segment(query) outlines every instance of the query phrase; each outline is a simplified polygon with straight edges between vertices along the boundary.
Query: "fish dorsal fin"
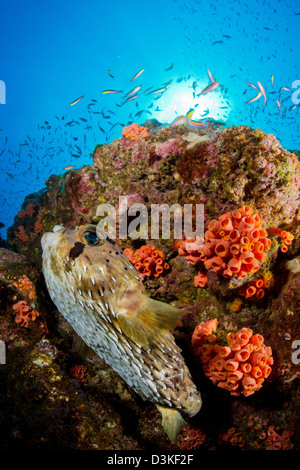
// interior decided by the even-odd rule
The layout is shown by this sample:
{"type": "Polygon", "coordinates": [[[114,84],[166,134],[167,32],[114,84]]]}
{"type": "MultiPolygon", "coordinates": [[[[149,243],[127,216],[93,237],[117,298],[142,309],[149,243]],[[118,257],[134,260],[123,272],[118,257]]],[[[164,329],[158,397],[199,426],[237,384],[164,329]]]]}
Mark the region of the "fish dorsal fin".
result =
{"type": "Polygon", "coordinates": [[[184,312],[164,302],[157,301],[138,291],[134,290],[130,290],[124,293],[119,303],[118,309],[116,313],[117,320],[123,332],[136,343],[141,346],[147,346],[153,337],[161,336],[162,332],[171,331],[174,329],[184,312]]]}
{"type": "Polygon", "coordinates": [[[209,69],[208,72],[208,73],[211,83],[214,83],[215,81],[215,80],[210,71],[209,69]]]}

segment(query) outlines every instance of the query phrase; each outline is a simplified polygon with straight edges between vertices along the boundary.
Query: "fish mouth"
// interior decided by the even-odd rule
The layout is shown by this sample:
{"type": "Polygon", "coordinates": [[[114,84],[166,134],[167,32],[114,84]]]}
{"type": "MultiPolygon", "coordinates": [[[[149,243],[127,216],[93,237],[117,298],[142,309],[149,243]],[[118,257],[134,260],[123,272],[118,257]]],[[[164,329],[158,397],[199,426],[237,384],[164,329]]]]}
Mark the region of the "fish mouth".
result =
{"type": "Polygon", "coordinates": [[[57,232],[61,231],[65,229],[66,228],[60,225],[55,225],[53,228],[53,232],[48,232],[44,233],[41,239],[41,245],[44,252],[55,240],[56,242],[58,238],[57,236],[57,232]]]}

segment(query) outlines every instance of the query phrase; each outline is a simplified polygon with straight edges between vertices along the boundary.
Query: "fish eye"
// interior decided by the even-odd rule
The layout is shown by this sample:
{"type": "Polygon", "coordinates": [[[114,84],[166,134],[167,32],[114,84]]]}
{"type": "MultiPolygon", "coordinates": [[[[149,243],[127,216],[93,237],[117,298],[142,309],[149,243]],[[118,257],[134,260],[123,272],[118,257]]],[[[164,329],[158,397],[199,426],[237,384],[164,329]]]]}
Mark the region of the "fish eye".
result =
{"type": "Polygon", "coordinates": [[[96,227],[92,226],[88,226],[90,227],[87,227],[83,230],[82,231],[80,235],[80,238],[82,242],[91,246],[97,246],[102,244],[103,242],[104,241],[100,238],[98,236],[96,232],[96,227]]]}

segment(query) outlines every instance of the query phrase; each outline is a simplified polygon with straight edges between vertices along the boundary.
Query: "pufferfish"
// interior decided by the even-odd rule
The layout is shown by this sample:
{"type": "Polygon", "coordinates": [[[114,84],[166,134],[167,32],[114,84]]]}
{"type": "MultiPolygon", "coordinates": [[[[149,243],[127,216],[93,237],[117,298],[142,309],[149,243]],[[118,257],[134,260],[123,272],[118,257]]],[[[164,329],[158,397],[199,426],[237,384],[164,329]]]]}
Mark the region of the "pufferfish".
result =
{"type": "Polygon", "coordinates": [[[43,273],[49,293],[55,305],[85,344],[96,353],[119,374],[130,387],[145,400],[155,403],[162,415],[162,425],[170,440],[175,443],[177,434],[186,423],[183,416],[192,417],[198,413],[202,404],[200,394],[193,381],[179,349],[171,332],[182,315],[182,311],[166,303],[154,300],[147,295],[140,275],[116,243],[94,225],[87,225],[71,230],[57,224],[52,231],[44,234],[41,241],[43,252],[43,273]]]}

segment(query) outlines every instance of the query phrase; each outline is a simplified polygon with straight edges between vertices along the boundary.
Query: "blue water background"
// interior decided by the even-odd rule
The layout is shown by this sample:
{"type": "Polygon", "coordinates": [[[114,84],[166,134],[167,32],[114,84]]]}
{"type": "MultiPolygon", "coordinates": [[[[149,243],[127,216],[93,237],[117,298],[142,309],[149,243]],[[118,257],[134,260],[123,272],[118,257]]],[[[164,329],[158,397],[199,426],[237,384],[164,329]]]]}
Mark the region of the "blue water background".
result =
{"type": "Polygon", "coordinates": [[[211,117],[223,120],[228,125],[248,125],[276,135],[286,149],[300,149],[299,107],[300,95],[300,63],[299,59],[300,29],[300,1],[256,1],[232,0],[212,1],[146,0],[142,2],[133,0],[108,2],[92,0],[37,1],[11,0],[2,3],[0,9],[0,127],[0,221],[6,225],[0,231],[0,236],[5,239],[7,226],[11,225],[26,195],[45,188],[45,180],[52,174],[62,174],[66,166],[73,165],[77,168],[92,163],[91,155],[96,144],[106,143],[121,136],[122,126],[132,122],[144,123],[146,119],[155,118],[166,124],[194,106],[196,119],[211,117]],[[193,97],[209,84],[208,69],[221,85],[207,96],[193,97]],[[263,97],[252,103],[246,102],[257,94],[257,90],[245,82],[258,86],[258,80],[264,87],[268,96],[265,105],[263,97]],[[125,94],[137,85],[142,85],[138,98],[122,105],[125,94]],[[169,80],[173,80],[164,93],[152,95],[143,93],[151,86],[153,90],[163,87],[169,80]],[[123,90],[118,94],[101,94],[106,89],[123,90]],[[135,81],[130,80],[142,68],[143,72],[135,81]],[[77,104],[70,106],[71,102],[83,96],[77,104]],[[276,100],[282,105],[280,114],[276,100]]]}

